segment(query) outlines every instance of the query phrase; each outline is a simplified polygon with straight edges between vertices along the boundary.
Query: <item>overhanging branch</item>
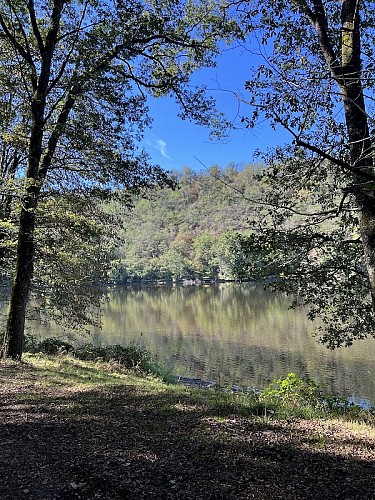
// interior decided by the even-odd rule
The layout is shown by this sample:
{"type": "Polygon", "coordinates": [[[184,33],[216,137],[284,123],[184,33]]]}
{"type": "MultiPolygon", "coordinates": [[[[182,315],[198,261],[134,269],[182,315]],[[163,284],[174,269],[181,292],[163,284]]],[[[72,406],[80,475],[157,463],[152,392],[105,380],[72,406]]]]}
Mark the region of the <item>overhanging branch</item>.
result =
{"type": "Polygon", "coordinates": [[[321,157],[346,170],[373,181],[375,180],[375,175],[365,170],[356,168],[344,161],[334,157],[319,148],[296,137],[296,142],[297,146],[303,147],[317,154],[321,157]]]}

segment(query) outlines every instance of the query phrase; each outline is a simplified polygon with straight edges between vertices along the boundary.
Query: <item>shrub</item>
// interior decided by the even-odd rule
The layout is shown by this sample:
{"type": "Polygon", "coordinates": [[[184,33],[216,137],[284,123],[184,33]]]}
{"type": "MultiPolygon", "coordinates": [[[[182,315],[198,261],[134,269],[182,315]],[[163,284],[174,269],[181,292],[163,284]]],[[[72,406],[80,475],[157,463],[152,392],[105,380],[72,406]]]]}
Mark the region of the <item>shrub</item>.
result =
{"type": "Polygon", "coordinates": [[[93,361],[98,360],[108,362],[114,361],[126,368],[137,368],[143,371],[147,372],[151,371],[152,359],[150,354],[144,349],[138,346],[133,345],[129,346],[114,345],[106,346],[94,346],[91,344],[87,344],[74,350],[74,355],[78,358],[84,360],[91,360],[93,361]]]}
{"type": "Polygon", "coordinates": [[[317,409],[323,409],[325,403],[325,399],[318,385],[310,379],[305,379],[299,378],[295,373],[289,373],[286,378],[275,380],[263,390],[260,396],[261,401],[274,405],[281,404],[292,407],[301,407],[305,406],[317,409]]]}
{"type": "Polygon", "coordinates": [[[38,348],[39,342],[38,342],[36,337],[32,335],[28,334],[26,334],[24,338],[24,344],[23,346],[25,351],[34,353],[38,351],[38,348]]]}
{"type": "Polygon", "coordinates": [[[33,337],[29,337],[24,349],[30,352],[39,352],[52,355],[56,354],[69,353],[73,353],[74,349],[72,345],[59,339],[51,337],[37,343],[33,337]]]}
{"type": "Polygon", "coordinates": [[[34,336],[28,336],[25,340],[25,351],[36,353],[38,352],[51,355],[62,354],[70,354],[79,359],[89,361],[117,362],[122,368],[133,369],[137,369],[146,373],[152,373],[159,376],[162,375],[161,370],[155,365],[149,352],[145,349],[136,345],[124,346],[119,345],[101,346],[95,346],[92,344],[87,344],[76,349],[70,344],[56,338],[48,338],[38,343],[34,336]]]}

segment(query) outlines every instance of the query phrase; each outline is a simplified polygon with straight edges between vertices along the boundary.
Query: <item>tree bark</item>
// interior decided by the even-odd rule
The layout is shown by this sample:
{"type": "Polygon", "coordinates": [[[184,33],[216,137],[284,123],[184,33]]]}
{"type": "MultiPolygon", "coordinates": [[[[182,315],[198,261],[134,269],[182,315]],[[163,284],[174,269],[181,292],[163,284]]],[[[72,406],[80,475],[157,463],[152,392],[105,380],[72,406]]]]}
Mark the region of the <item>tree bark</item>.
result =
{"type": "Polygon", "coordinates": [[[42,149],[45,103],[45,92],[42,99],[37,94],[31,103],[33,123],[29,144],[28,164],[27,169],[19,223],[16,264],[10,298],[6,328],[3,345],[0,357],[10,357],[19,361],[22,357],[26,311],[29,293],[33,272],[34,248],[34,233],[36,216],[35,212],[41,187],[44,179],[39,179],[39,169],[42,153],[42,149]]]}
{"type": "Polygon", "coordinates": [[[344,99],[344,104],[346,121],[349,139],[350,157],[350,163],[358,172],[354,177],[353,189],[360,212],[359,217],[359,224],[366,266],[370,285],[373,308],[375,313],[375,192],[374,188],[375,182],[375,175],[374,182],[365,180],[361,172],[374,175],[373,145],[369,135],[368,121],[365,111],[365,106],[362,86],[359,79],[355,85],[354,83],[347,89],[347,93],[344,99]]]}
{"type": "Polygon", "coordinates": [[[354,191],[360,212],[359,220],[360,230],[366,266],[370,284],[373,307],[375,312],[375,177],[373,146],[370,136],[363,87],[361,80],[362,67],[361,60],[361,45],[359,0],[344,0],[342,7],[341,74],[338,80],[344,106],[346,125],[349,140],[350,162],[358,173],[354,175],[354,191]],[[365,173],[374,176],[374,182],[365,181],[361,173],[365,173]]]}
{"type": "Polygon", "coordinates": [[[34,233],[36,216],[35,212],[41,187],[44,179],[39,179],[39,166],[42,154],[42,148],[45,102],[45,92],[42,100],[37,93],[31,104],[33,123],[29,144],[28,164],[27,169],[19,223],[16,263],[9,304],[8,315],[3,345],[0,356],[4,358],[9,357],[19,361],[22,357],[26,311],[33,271],[34,249],[34,233]]]}
{"type": "MultiPolygon", "coordinates": [[[[6,328],[3,347],[1,353],[1,357],[9,357],[17,360],[21,359],[23,350],[24,332],[26,310],[33,271],[34,245],[35,213],[35,207],[23,207],[21,212],[19,230],[17,252],[17,259],[14,282],[12,284],[7,323],[6,328]]],[[[34,201],[31,205],[36,205],[34,201]]]]}

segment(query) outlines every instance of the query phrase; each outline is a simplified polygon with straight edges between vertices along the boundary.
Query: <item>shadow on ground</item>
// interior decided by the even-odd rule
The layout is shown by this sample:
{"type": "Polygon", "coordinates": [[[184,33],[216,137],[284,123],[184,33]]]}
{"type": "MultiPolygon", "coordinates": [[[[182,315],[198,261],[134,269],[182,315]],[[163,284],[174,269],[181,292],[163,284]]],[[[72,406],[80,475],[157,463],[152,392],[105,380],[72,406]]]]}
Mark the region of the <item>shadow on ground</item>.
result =
{"type": "MultiPolygon", "coordinates": [[[[286,424],[266,424],[249,419],[223,415],[218,419],[218,412],[196,405],[188,395],[149,395],[130,386],[113,386],[100,391],[84,390],[54,397],[36,393],[24,398],[3,397],[0,406],[0,479],[2,500],[135,499],[285,499],[374,499],[374,462],[370,458],[373,449],[365,459],[331,453],[327,439],[303,429],[297,430],[286,424]]],[[[345,437],[342,447],[350,445],[345,437]]],[[[340,442],[336,440],[335,448],[340,448],[340,442]]]]}

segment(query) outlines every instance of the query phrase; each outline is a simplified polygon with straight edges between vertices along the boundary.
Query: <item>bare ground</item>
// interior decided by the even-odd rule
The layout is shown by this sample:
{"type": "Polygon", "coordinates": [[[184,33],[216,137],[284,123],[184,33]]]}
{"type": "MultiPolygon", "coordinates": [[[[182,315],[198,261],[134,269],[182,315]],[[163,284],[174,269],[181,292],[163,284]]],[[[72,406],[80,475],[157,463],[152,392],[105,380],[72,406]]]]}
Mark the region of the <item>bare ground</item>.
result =
{"type": "Polygon", "coordinates": [[[8,364],[0,365],[0,496],[1,500],[136,499],[259,499],[319,499],[366,500],[375,498],[374,466],[375,452],[375,434],[361,428],[353,429],[337,422],[313,421],[279,421],[265,422],[258,418],[231,415],[193,400],[188,392],[167,395],[130,384],[118,384],[86,387],[62,382],[60,378],[50,385],[41,383],[41,379],[49,376],[30,365],[8,364]]]}

